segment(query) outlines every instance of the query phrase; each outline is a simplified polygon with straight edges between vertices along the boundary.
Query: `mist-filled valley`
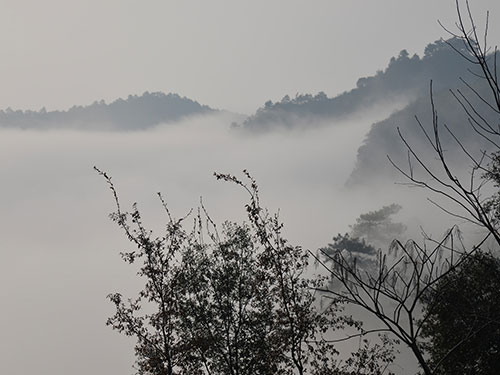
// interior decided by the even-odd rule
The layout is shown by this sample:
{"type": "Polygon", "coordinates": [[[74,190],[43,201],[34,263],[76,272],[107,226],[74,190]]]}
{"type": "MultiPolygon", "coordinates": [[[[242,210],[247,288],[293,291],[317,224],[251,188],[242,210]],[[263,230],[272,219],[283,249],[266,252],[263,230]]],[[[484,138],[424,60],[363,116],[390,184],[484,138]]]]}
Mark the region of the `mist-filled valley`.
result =
{"type": "Polygon", "coordinates": [[[130,365],[129,343],[103,328],[104,319],[111,311],[105,298],[109,292],[134,290],[141,284],[120,260],[118,253],[131,248],[121,232],[107,217],[115,208],[112,196],[105,182],[93,169],[94,164],[111,175],[125,210],[137,201],[147,225],[160,234],[167,219],[155,192],[162,192],[175,217],[181,217],[198,206],[200,197],[215,222],[244,220],[247,195],[235,186],[215,180],[213,172],[231,173],[241,177],[243,168],[249,169],[260,185],[262,203],[272,211],[280,210],[287,238],[293,243],[314,250],[329,243],[335,234],[347,232],[358,215],[395,202],[405,207],[399,215],[418,237],[420,230],[417,225],[426,223],[429,230],[440,236],[448,222],[430,226],[426,214],[431,210],[433,221],[445,216],[425,201],[425,196],[392,183],[382,187],[368,186],[349,189],[344,186],[355,164],[357,148],[352,145],[360,144],[374,116],[385,117],[387,110],[346,121],[333,127],[323,126],[310,131],[280,132],[254,137],[232,131],[228,127],[230,116],[208,115],[140,132],[122,132],[2,130],[0,156],[3,179],[2,189],[1,246],[3,250],[1,296],[10,302],[3,308],[6,316],[2,321],[4,352],[18,346],[25,347],[2,364],[8,368],[9,361],[21,361],[25,351],[36,352],[36,361],[45,374],[81,366],[82,351],[89,356],[87,371],[96,371],[93,365],[115,370],[118,361],[126,372],[130,365]],[[30,332],[29,344],[10,321],[22,319],[23,329],[30,332]],[[66,345],[74,346],[73,355],[53,361],[66,345]],[[75,325],[81,333],[74,335],[75,325]],[[50,336],[59,339],[47,341],[50,336]]]}
{"type": "MultiPolygon", "coordinates": [[[[360,249],[359,268],[373,272],[376,262],[387,256],[389,271],[397,268],[394,240],[399,240],[402,251],[440,244],[446,253],[454,245],[442,240],[453,226],[457,244],[469,249],[479,244],[496,255],[495,235],[482,239],[499,225],[496,216],[489,227],[475,217],[499,215],[496,198],[498,170],[494,169],[497,144],[490,139],[498,135],[498,99],[488,97],[493,89],[477,75],[483,72],[460,55],[470,53],[460,36],[427,44],[422,54],[411,55],[405,50],[387,60],[387,66],[373,66],[374,74],[359,78],[352,89],[332,95],[321,92],[289,93],[279,101],[264,101],[254,112],[245,114],[213,106],[173,93],[154,92],[135,93],[106,102],[98,98],[90,105],[78,103],[66,110],[27,110],[6,108],[0,111],[0,170],[2,177],[0,200],[0,299],[2,303],[0,326],[0,373],[14,375],[33,373],[42,375],[103,373],[110,374],[133,373],[135,338],[120,335],[105,324],[116,308],[106,297],[113,292],[133,297],[142,290],[145,278],[137,277],[138,265],[128,266],[119,256],[138,247],[113,213],[117,208],[112,189],[116,189],[121,211],[132,212],[136,202],[145,228],[162,237],[170,220],[157,193],[161,194],[172,216],[196,227],[199,211],[221,228],[224,222],[246,223],[252,228],[252,196],[242,187],[214,176],[214,172],[233,175],[250,185],[245,170],[257,181],[261,207],[278,214],[288,243],[312,254],[304,273],[309,277],[330,276],[324,266],[345,253],[344,244],[360,249]],[[478,208],[488,201],[487,213],[471,211],[454,194],[443,194],[455,177],[472,185],[470,195],[458,189],[458,196],[477,196],[478,208]],[[490,183],[480,193],[473,185],[486,180],[490,183]],[[435,124],[440,124],[441,133],[437,134],[435,124]]],[[[423,369],[403,342],[383,373],[414,374],[423,369]]],[[[376,318],[357,306],[346,305],[344,312],[364,321],[363,329],[384,327],[376,318]]],[[[352,341],[338,344],[341,359],[363,344],[358,336],[352,341]]],[[[453,257],[417,261],[455,264],[453,257]]],[[[497,50],[487,56],[496,63],[497,50]]],[[[357,327],[348,323],[346,333],[357,327]]],[[[388,311],[394,306],[384,299],[388,311]]]]}

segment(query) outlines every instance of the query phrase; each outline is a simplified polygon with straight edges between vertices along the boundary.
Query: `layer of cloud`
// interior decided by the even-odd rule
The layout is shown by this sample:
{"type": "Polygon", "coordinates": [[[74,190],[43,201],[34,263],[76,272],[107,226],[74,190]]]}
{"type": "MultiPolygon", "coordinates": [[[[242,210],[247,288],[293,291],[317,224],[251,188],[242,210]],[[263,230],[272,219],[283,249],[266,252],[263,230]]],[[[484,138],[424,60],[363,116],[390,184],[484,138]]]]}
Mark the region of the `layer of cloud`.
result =
{"type": "MultiPolygon", "coordinates": [[[[220,114],[195,118],[145,131],[128,133],[59,131],[26,131],[2,130],[0,140],[0,170],[2,174],[0,229],[0,298],[3,302],[0,349],[5,356],[0,365],[0,373],[19,375],[31,372],[43,375],[47,374],[129,373],[133,361],[132,342],[103,325],[114,308],[104,299],[109,292],[120,291],[130,293],[141,287],[134,269],[121,262],[118,252],[132,247],[107,216],[115,207],[105,181],[91,168],[96,165],[110,174],[118,189],[124,208],[137,201],[143,212],[146,225],[160,232],[166,219],[155,192],[163,192],[173,214],[180,217],[198,205],[200,195],[215,221],[232,220],[239,221],[245,218],[244,204],[247,197],[242,189],[216,180],[212,175],[215,171],[241,175],[241,169],[247,168],[260,183],[262,203],[273,211],[280,209],[287,237],[294,243],[313,250],[328,243],[335,234],[346,232],[359,214],[379,208],[394,201],[403,205],[402,220],[430,224],[423,219],[430,208],[414,193],[391,182],[383,188],[365,187],[351,192],[343,186],[355,163],[356,151],[372,121],[373,113],[364,118],[360,117],[331,126],[319,126],[314,131],[276,132],[254,138],[229,130],[230,116],[220,114]]],[[[434,212],[433,216],[438,222],[441,216],[434,212]]]]}

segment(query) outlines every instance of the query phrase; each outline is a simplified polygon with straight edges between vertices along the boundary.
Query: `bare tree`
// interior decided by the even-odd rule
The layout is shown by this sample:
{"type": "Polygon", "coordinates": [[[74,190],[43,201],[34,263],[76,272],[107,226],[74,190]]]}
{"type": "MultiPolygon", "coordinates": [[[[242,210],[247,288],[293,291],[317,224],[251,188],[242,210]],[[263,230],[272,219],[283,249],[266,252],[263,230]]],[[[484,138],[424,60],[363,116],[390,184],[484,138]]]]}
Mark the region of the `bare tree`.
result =
{"type": "MultiPolygon", "coordinates": [[[[430,361],[425,350],[426,338],[421,331],[434,310],[433,304],[423,307],[423,299],[430,291],[435,292],[437,285],[470,258],[491,236],[500,246],[500,197],[498,190],[500,183],[500,92],[497,73],[497,47],[491,50],[487,43],[489,14],[486,21],[484,32],[481,36],[475,23],[468,2],[465,2],[465,12],[457,0],[457,32],[449,32],[463,43],[464,49],[459,49],[450,44],[462,58],[467,59],[472,65],[471,73],[486,90],[461,78],[466,89],[451,90],[451,94],[456,98],[458,107],[462,109],[472,133],[490,146],[486,149],[471,149],[454,133],[453,129],[439,120],[431,85],[432,132],[427,130],[417,117],[417,123],[433,151],[432,157],[438,160],[440,171],[433,168],[433,160],[426,159],[424,154],[413,147],[410,142],[398,128],[398,132],[408,152],[408,165],[404,167],[391,162],[413,185],[427,189],[452,205],[446,206],[434,199],[430,200],[451,215],[484,228],[485,235],[473,246],[468,248],[463,245],[458,227],[451,228],[440,242],[425,236],[422,246],[413,240],[403,244],[395,239],[388,254],[379,251],[376,272],[370,273],[363,270],[356,264],[356,259],[346,252],[339,251],[333,254],[320,250],[317,259],[341,288],[324,288],[322,292],[335,298],[343,298],[346,302],[360,307],[378,319],[383,327],[361,332],[360,336],[381,331],[390,333],[410,349],[426,375],[436,373],[440,360],[430,361]],[[472,165],[468,177],[459,176],[449,162],[442,140],[443,128],[472,165]],[[486,115],[485,111],[491,111],[494,119],[486,115]]],[[[464,335],[463,342],[468,339],[464,335]]],[[[440,299],[433,299],[434,303],[440,299]]]]}
{"type": "Polygon", "coordinates": [[[458,49],[454,44],[448,43],[460,56],[471,63],[470,73],[478,80],[478,85],[473,85],[463,78],[459,79],[465,85],[465,89],[450,90],[463,112],[472,133],[489,147],[484,149],[469,149],[449,125],[441,123],[435,104],[431,81],[430,91],[432,122],[432,131],[428,131],[417,117],[417,123],[433,151],[433,157],[438,159],[439,170],[433,169],[429,160],[412,146],[410,142],[398,128],[398,132],[408,152],[408,165],[404,167],[395,163],[389,158],[390,162],[409,180],[412,185],[425,188],[441,197],[450,204],[445,206],[433,199],[431,201],[450,215],[474,224],[486,230],[488,236],[492,236],[500,246],[498,213],[495,208],[498,195],[495,191],[500,181],[499,175],[495,173],[499,166],[500,136],[500,90],[497,72],[497,59],[498,53],[496,45],[492,50],[487,44],[489,13],[481,40],[467,0],[465,4],[466,12],[465,17],[458,1],[456,3],[458,20],[456,24],[458,32],[447,31],[454,37],[463,43],[464,49],[458,49]],[[442,140],[443,129],[454,142],[456,148],[460,150],[471,164],[468,176],[463,177],[463,168],[460,170],[462,177],[453,168],[447,156],[442,140]],[[415,173],[417,168],[423,173],[415,173]]]}
{"type": "Polygon", "coordinates": [[[321,257],[316,254],[316,259],[329,273],[332,279],[340,285],[320,289],[325,295],[343,299],[347,303],[358,306],[377,318],[382,325],[381,328],[363,330],[359,333],[348,337],[349,338],[382,332],[391,334],[410,349],[426,375],[433,374],[433,370],[429,365],[425,355],[425,339],[422,335],[422,328],[432,311],[432,306],[427,306],[427,311],[423,313],[422,298],[430,291],[448,274],[465,262],[471,254],[475,252],[482,243],[471,249],[467,249],[461,244],[458,228],[451,228],[442,240],[437,242],[428,237],[422,246],[411,240],[405,243],[395,240],[392,244],[388,255],[379,250],[376,262],[377,266],[374,272],[366,271],[357,265],[356,258],[347,252],[340,251],[332,255],[320,249],[321,257]]]}

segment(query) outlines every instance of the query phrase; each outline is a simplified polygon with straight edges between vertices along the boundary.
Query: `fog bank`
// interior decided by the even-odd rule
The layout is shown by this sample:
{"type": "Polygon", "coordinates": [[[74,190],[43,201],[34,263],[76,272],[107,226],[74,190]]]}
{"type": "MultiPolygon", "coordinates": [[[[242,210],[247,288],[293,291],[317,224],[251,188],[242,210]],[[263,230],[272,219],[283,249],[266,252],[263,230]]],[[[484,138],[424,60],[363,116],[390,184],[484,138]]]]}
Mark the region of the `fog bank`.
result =
{"type": "MultiPolygon", "coordinates": [[[[0,297],[3,302],[3,317],[0,321],[0,351],[6,355],[0,362],[0,373],[19,375],[27,373],[47,374],[130,373],[133,361],[132,342],[103,325],[114,308],[105,298],[108,293],[135,290],[141,285],[133,270],[120,260],[118,252],[131,248],[124,236],[106,216],[114,210],[114,202],[105,182],[93,169],[94,164],[112,176],[124,208],[137,201],[143,213],[145,225],[159,231],[166,219],[155,192],[162,192],[175,216],[180,217],[199,204],[200,196],[216,223],[225,220],[242,221],[245,217],[244,205],[247,197],[242,189],[216,180],[212,175],[214,171],[242,176],[241,169],[248,169],[260,184],[262,204],[272,211],[280,210],[285,226],[285,233],[292,243],[314,250],[325,245],[338,233],[347,232],[358,215],[396,201],[404,206],[400,219],[417,228],[419,223],[431,224],[422,218],[430,207],[413,192],[408,200],[408,189],[390,182],[383,188],[362,187],[351,191],[343,187],[354,165],[357,149],[372,121],[387,115],[387,110],[308,131],[276,132],[254,138],[228,129],[229,115],[202,116],[140,132],[121,133],[115,132],[33,131],[3,130],[0,137],[0,169],[2,173],[0,229],[0,297]]],[[[445,215],[433,212],[436,222],[445,215]]]]}

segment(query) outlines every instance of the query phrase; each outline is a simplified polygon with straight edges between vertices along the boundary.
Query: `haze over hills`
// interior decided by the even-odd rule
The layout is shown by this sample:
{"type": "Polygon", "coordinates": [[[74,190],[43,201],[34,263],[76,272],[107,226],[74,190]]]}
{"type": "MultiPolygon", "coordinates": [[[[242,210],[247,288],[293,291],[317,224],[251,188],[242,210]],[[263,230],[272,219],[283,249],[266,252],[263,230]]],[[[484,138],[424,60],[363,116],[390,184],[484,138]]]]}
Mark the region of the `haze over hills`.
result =
{"type": "Polygon", "coordinates": [[[382,105],[395,100],[408,102],[429,93],[429,83],[432,78],[435,82],[434,87],[437,91],[454,87],[459,83],[458,78],[466,74],[471,65],[456,52],[449,44],[462,53],[466,53],[462,42],[454,38],[447,41],[440,40],[426,46],[423,58],[416,55],[410,56],[406,50],[402,50],[398,57],[391,58],[389,64],[383,71],[379,71],[373,76],[360,78],[357,82],[356,88],[332,98],[321,92],[314,96],[309,94],[298,94],[293,98],[286,96],[280,101],[275,103],[268,101],[240,125],[244,128],[253,131],[264,131],[278,127],[291,128],[300,126],[304,127],[311,126],[319,120],[340,120],[357,112],[378,105],[382,105]]]}
{"type": "MultiPolygon", "coordinates": [[[[268,102],[253,115],[247,118],[239,127],[252,133],[260,133],[276,129],[311,129],[319,124],[331,126],[342,123],[344,119],[376,106],[397,109],[387,118],[373,124],[359,148],[354,169],[346,182],[348,186],[369,186],[383,181],[391,183],[404,178],[389,161],[388,157],[401,168],[408,169],[408,151],[398,133],[398,127],[403,136],[429,165],[435,165],[434,152],[415,118],[418,117],[426,132],[432,136],[432,113],[430,99],[430,81],[440,125],[448,125],[453,135],[443,128],[440,136],[446,156],[451,165],[462,166],[471,161],[466,159],[462,149],[488,150],[492,145],[473,131],[469,123],[467,114],[450,90],[463,92],[473,106],[485,114],[484,121],[495,125],[497,116],[477,95],[488,99],[490,87],[476,73],[472,64],[465,58],[469,53],[461,41],[454,38],[447,41],[437,41],[426,46],[423,58],[416,55],[410,57],[404,49],[398,56],[391,58],[387,68],[370,77],[360,78],[355,89],[330,99],[323,92],[316,95],[298,95],[292,99],[287,96],[277,103],[268,102]],[[399,101],[400,109],[393,103],[399,101]]],[[[413,159],[412,167],[418,172],[418,167],[413,159]]]]}
{"type": "MultiPolygon", "coordinates": [[[[391,109],[404,108],[395,112],[388,118],[373,124],[364,141],[359,147],[356,164],[347,184],[351,186],[365,185],[388,177],[393,182],[398,174],[386,159],[388,154],[399,165],[406,163],[407,151],[397,133],[397,127],[417,149],[424,150],[428,147],[415,119],[417,115],[427,127],[431,125],[431,115],[429,101],[429,83],[433,79],[433,89],[440,118],[453,126],[453,130],[466,145],[479,141],[469,133],[465,113],[457,109],[459,105],[447,90],[465,86],[460,81],[460,77],[466,77],[480,92],[487,89],[469,72],[471,65],[465,58],[461,58],[458,52],[467,53],[460,40],[452,39],[428,44],[422,57],[409,55],[404,49],[397,57],[391,58],[387,67],[373,76],[360,78],[357,82],[356,88],[332,98],[321,92],[315,95],[307,94],[296,95],[293,99],[286,95],[281,101],[274,103],[268,101],[252,115],[246,118],[234,115],[230,118],[240,120],[240,124],[233,123],[233,128],[245,131],[243,135],[262,134],[275,129],[309,129],[321,126],[334,126],[343,120],[378,106],[391,109]]],[[[66,111],[26,111],[9,109],[0,111],[0,128],[41,129],[112,130],[119,131],[142,130],[161,124],[178,122],[190,116],[230,112],[216,110],[185,97],[176,94],[152,93],[146,92],[140,96],[130,94],[127,99],[118,99],[108,104],[101,100],[87,106],[74,106],[66,111]]],[[[456,146],[451,138],[445,136],[443,140],[451,159],[456,146]]],[[[349,126],[358,126],[354,120],[349,126]]],[[[480,144],[483,149],[489,145],[480,144]]],[[[480,106],[480,100],[474,104],[480,106]]]]}
{"type": "MultiPolygon", "coordinates": [[[[348,186],[364,185],[378,183],[384,180],[391,182],[405,179],[389,161],[388,157],[398,166],[408,171],[408,149],[398,133],[398,128],[403,137],[422,160],[430,166],[437,166],[438,160],[423,130],[433,139],[432,109],[430,95],[428,94],[419,98],[401,110],[394,113],[386,119],[373,124],[364,141],[358,150],[356,164],[347,182],[348,186]]],[[[461,166],[468,165],[472,162],[467,158],[462,149],[483,151],[491,149],[492,145],[489,141],[475,132],[471,126],[466,112],[450,91],[446,90],[434,91],[433,99],[440,127],[439,135],[447,160],[451,166],[461,166]]],[[[475,81],[472,86],[476,93],[463,84],[458,88],[467,98],[474,107],[482,114],[484,121],[490,124],[498,124],[498,115],[487,106],[476,94],[484,98],[488,97],[488,88],[483,81],[475,81]]],[[[418,162],[411,156],[413,173],[418,173],[419,169],[418,162]]],[[[481,155],[472,155],[479,160],[481,155]]]]}
{"type": "Polygon", "coordinates": [[[159,92],[152,93],[146,92],[140,96],[130,94],[127,99],[118,99],[109,104],[101,100],[87,106],[74,106],[66,111],[47,111],[43,109],[39,111],[5,110],[0,111],[0,127],[5,128],[40,129],[56,128],[90,130],[135,130],[146,129],[162,123],[174,122],[188,116],[212,113],[218,111],[190,99],[172,93],[166,94],[159,92]]]}
{"type": "MultiPolygon", "coordinates": [[[[434,86],[436,91],[457,86],[459,77],[467,73],[470,63],[458,56],[449,43],[459,50],[464,52],[463,45],[458,41],[451,38],[448,42],[437,41],[428,45],[422,58],[416,55],[410,56],[406,50],[401,51],[399,56],[391,58],[387,67],[372,76],[358,79],[356,88],[331,98],[322,92],[315,95],[309,94],[298,94],[294,97],[286,96],[280,101],[275,103],[268,101],[252,115],[243,120],[238,126],[253,132],[260,132],[276,128],[291,128],[312,126],[319,122],[330,121],[334,122],[375,106],[394,102],[407,103],[429,93],[429,80],[434,79],[434,86]]],[[[39,111],[6,109],[0,111],[0,128],[40,129],[59,128],[80,129],[133,130],[146,129],[162,123],[174,122],[188,116],[212,113],[216,110],[185,97],[176,94],[152,93],[146,92],[140,96],[130,94],[127,99],[118,99],[108,104],[101,100],[86,106],[75,106],[65,111],[47,111],[43,109],[39,111]]]]}

